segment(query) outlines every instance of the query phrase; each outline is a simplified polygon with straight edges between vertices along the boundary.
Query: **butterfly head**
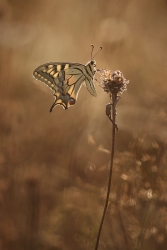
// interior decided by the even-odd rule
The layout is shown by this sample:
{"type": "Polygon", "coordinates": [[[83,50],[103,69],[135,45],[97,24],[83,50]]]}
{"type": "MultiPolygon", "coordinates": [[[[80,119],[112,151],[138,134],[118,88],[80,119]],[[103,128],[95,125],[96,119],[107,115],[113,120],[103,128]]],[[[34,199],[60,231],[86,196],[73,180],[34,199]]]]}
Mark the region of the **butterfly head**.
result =
{"type": "Polygon", "coordinates": [[[96,61],[95,60],[91,60],[90,63],[92,65],[95,67],[96,67],[96,61]]]}
{"type": "Polygon", "coordinates": [[[96,61],[94,60],[92,60],[86,63],[88,64],[84,65],[87,66],[89,65],[94,73],[96,72],[96,61]]]}

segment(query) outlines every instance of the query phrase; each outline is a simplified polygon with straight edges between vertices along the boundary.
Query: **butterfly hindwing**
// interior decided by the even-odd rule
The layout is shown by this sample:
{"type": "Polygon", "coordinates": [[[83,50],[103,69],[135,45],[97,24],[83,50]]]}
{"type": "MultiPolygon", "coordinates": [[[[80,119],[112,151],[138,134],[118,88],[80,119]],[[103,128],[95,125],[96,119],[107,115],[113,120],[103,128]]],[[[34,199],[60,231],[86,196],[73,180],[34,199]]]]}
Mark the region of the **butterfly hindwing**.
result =
{"type": "MultiPolygon", "coordinates": [[[[50,110],[51,111],[57,105],[62,105],[64,109],[68,109],[70,105],[74,105],[77,99],[78,93],[80,89],[83,82],[85,81],[86,86],[88,90],[92,95],[96,96],[96,91],[93,83],[93,79],[95,72],[95,68],[94,70],[95,65],[88,63],[84,65],[77,63],[63,63],[56,62],[52,63],[47,63],[38,67],[34,72],[33,74],[36,79],[39,80],[55,91],[54,95],[55,97],[55,101],[52,106],[50,110]]],[[[95,61],[90,61],[93,62],[95,61]]]]}

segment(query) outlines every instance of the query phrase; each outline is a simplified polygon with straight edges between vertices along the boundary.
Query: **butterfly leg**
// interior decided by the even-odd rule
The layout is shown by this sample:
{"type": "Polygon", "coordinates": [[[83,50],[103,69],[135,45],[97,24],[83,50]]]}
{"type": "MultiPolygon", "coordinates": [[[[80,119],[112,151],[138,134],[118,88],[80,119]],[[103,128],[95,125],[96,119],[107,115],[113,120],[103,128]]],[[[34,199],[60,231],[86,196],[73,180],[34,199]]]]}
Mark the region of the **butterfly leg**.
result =
{"type": "Polygon", "coordinates": [[[114,123],[113,119],[111,117],[111,110],[113,105],[114,104],[110,103],[106,105],[106,114],[111,122],[112,122],[118,132],[118,127],[116,123],[114,123]]]}

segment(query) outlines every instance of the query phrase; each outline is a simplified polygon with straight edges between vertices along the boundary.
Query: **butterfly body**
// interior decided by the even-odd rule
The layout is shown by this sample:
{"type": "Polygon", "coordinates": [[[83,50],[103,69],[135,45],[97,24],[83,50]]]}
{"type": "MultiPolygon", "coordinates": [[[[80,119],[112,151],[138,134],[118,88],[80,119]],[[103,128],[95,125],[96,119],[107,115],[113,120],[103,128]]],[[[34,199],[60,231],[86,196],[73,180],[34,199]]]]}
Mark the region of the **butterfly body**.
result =
{"type": "Polygon", "coordinates": [[[93,59],[85,65],[77,63],[61,62],[53,62],[44,64],[35,69],[33,75],[36,79],[44,83],[50,88],[55,91],[54,92],[55,100],[52,106],[51,107],[50,111],[52,111],[55,106],[60,105],[65,109],[67,109],[72,105],[74,105],[77,99],[78,93],[83,83],[85,83],[86,86],[88,90],[91,95],[96,96],[96,92],[95,87],[93,81],[96,70],[96,63],[93,59]]]}

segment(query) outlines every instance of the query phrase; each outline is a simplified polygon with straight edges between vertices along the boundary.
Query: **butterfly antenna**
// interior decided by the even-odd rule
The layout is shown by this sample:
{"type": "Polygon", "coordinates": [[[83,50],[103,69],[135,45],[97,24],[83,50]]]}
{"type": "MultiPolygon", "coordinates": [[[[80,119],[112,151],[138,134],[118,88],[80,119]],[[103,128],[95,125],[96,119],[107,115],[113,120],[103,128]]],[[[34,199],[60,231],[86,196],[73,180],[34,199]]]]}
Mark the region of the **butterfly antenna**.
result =
{"type": "Polygon", "coordinates": [[[92,49],[91,52],[91,59],[92,61],[92,56],[94,48],[94,46],[95,45],[91,44],[92,49]]]}
{"type": "Polygon", "coordinates": [[[94,58],[102,49],[102,47],[100,47],[99,51],[97,51],[95,55],[94,55],[92,59],[94,59],[94,58]]]}

